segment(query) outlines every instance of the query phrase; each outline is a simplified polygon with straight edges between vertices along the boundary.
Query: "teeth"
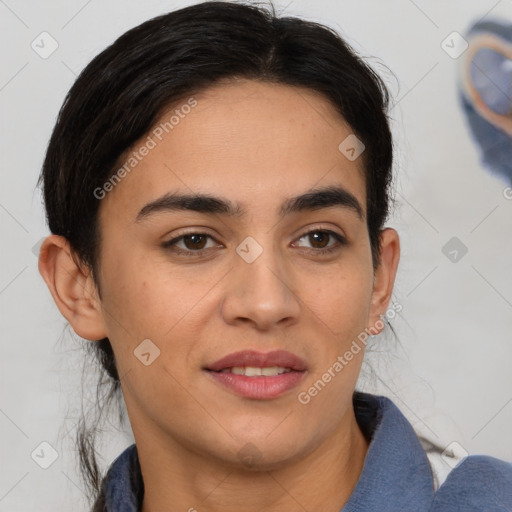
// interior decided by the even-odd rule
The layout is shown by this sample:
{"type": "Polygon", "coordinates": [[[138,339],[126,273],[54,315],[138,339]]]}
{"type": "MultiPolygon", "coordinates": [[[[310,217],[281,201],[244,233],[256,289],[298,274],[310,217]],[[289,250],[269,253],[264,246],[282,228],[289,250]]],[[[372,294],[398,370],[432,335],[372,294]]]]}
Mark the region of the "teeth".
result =
{"type": "Polygon", "coordinates": [[[227,368],[220,371],[226,373],[231,373],[239,375],[243,375],[251,377],[258,376],[275,376],[284,373],[292,372],[290,368],[278,367],[277,365],[272,367],[266,367],[262,368],[258,367],[239,367],[227,368]]]}
{"type": "MultiPolygon", "coordinates": [[[[240,373],[237,374],[248,376],[250,377],[257,376],[261,376],[262,374],[262,368],[253,367],[249,367],[241,368],[240,367],[236,368],[240,373]]],[[[235,370],[235,368],[232,369],[235,370]]]]}
{"type": "Polygon", "coordinates": [[[293,371],[289,368],[288,368],[273,366],[275,367],[266,367],[261,369],[261,374],[267,376],[273,376],[278,375],[283,373],[287,373],[293,371]]]}

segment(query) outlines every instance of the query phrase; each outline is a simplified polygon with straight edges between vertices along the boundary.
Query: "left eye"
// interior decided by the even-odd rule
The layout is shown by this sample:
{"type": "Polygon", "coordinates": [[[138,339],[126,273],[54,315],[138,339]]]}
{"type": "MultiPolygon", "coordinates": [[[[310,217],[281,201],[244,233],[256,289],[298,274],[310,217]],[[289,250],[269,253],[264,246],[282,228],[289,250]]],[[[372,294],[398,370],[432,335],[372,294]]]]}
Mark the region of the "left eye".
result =
{"type": "Polygon", "coordinates": [[[314,246],[313,252],[318,252],[322,253],[327,252],[331,252],[340,248],[340,246],[346,245],[346,239],[341,235],[333,231],[329,230],[313,230],[303,235],[299,240],[308,239],[313,242],[314,246]],[[334,238],[336,242],[330,246],[327,245],[328,241],[334,238]],[[320,245],[320,247],[315,247],[316,244],[320,245]]]}

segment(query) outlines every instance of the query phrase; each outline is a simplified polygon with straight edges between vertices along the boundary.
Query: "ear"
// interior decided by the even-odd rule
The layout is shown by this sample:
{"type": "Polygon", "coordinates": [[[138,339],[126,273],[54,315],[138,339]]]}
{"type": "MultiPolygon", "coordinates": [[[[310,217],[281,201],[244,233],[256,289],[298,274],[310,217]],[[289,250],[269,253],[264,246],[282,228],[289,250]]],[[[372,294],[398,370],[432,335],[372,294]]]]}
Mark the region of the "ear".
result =
{"type": "Polygon", "coordinates": [[[380,263],[375,272],[374,279],[374,285],[372,295],[370,313],[370,325],[372,334],[377,334],[381,332],[383,328],[383,323],[379,321],[381,317],[386,311],[390,302],[396,275],[400,256],[400,243],[398,233],[392,228],[386,228],[381,231],[380,239],[381,243],[381,258],[380,263]],[[382,324],[381,328],[375,327],[382,324]]]}
{"type": "Polygon", "coordinates": [[[73,258],[67,238],[52,234],[46,238],[41,246],[38,265],[39,271],[46,283],[60,312],[68,321],[78,336],[90,340],[99,340],[107,336],[102,313],[96,287],[89,271],[83,266],[79,266],[73,258]]]}

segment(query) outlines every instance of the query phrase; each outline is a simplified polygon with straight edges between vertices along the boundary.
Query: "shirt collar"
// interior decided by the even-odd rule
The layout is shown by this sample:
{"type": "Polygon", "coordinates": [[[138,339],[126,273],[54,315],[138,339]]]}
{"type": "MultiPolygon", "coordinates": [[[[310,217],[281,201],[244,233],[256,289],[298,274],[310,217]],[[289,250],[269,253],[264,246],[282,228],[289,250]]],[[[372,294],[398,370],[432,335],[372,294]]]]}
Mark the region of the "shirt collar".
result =
{"type": "Polygon", "coordinates": [[[347,502],[340,512],[348,512],[378,510],[382,512],[391,512],[406,511],[425,512],[429,510],[435,493],[433,477],[428,459],[412,426],[393,402],[387,397],[355,392],[354,397],[355,414],[359,425],[367,439],[371,439],[361,475],[347,502]]]}
{"type": "MultiPolygon", "coordinates": [[[[361,429],[370,443],[361,475],[348,501],[340,512],[354,512],[364,510],[379,510],[379,512],[397,512],[401,510],[407,511],[424,512],[428,511],[434,497],[434,487],[432,474],[427,457],[411,425],[391,400],[385,397],[355,391],[353,400],[356,418],[361,429]]],[[[136,445],[132,444],[114,461],[107,474],[103,486],[103,494],[106,512],[137,512],[141,510],[144,493],[144,488],[136,445]]]]}
{"type": "Polygon", "coordinates": [[[111,466],[106,476],[102,489],[102,494],[98,501],[104,500],[104,506],[103,510],[106,512],[141,512],[144,493],[144,485],[141,472],[136,444],[132,444],[121,453],[115,460],[111,466]]]}

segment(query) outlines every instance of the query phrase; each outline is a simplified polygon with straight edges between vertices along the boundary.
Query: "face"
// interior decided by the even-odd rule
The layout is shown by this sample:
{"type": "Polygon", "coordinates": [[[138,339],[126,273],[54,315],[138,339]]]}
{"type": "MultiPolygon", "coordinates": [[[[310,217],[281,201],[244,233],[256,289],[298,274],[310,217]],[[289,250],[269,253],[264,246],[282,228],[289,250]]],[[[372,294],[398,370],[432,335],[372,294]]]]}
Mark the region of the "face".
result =
{"type": "Polygon", "coordinates": [[[364,346],[339,368],[335,363],[353,346],[353,341],[383,313],[390,296],[376,292],[366,217],[365,186],[361,157],[351,161],[337,147],[353,132],[324,97],[307,89],[248,81],[222,82],[172,108],[149,133],[126,154],[127,165],[120,181],[101,200],[99,217],[102,235],[100,263],[102,292],[99,323],[112,344],[129,416],[137,443],[149,438],[163,448],[183,451],[231,464],[242,464],[247,452],[264,467],[276,467],[309,454],[351,421],[351,400],[364,353],[364,346]],[[234,359],[218,366],[288,367],[282,376],[253,376],[214,371],[215,362],[239,351],[258,351],[262,359],[234,359]],[[219,201],[170,201],[172,195],[206,195],[219,201]],[[272,351],[287,351],[285,359],[264,359],[272,351]],[[168,122],[173,114],[172,128],[162,129],[160,122],[168,122]],[[320,378],[324,384],[308,392],[320,378]],[[138,163],[128,160],[135,150],[138,163]],[[293,356],[302,362],[294,367],[293,356]],[[300,202],[292,199],[307,194],[300,202]]]}

